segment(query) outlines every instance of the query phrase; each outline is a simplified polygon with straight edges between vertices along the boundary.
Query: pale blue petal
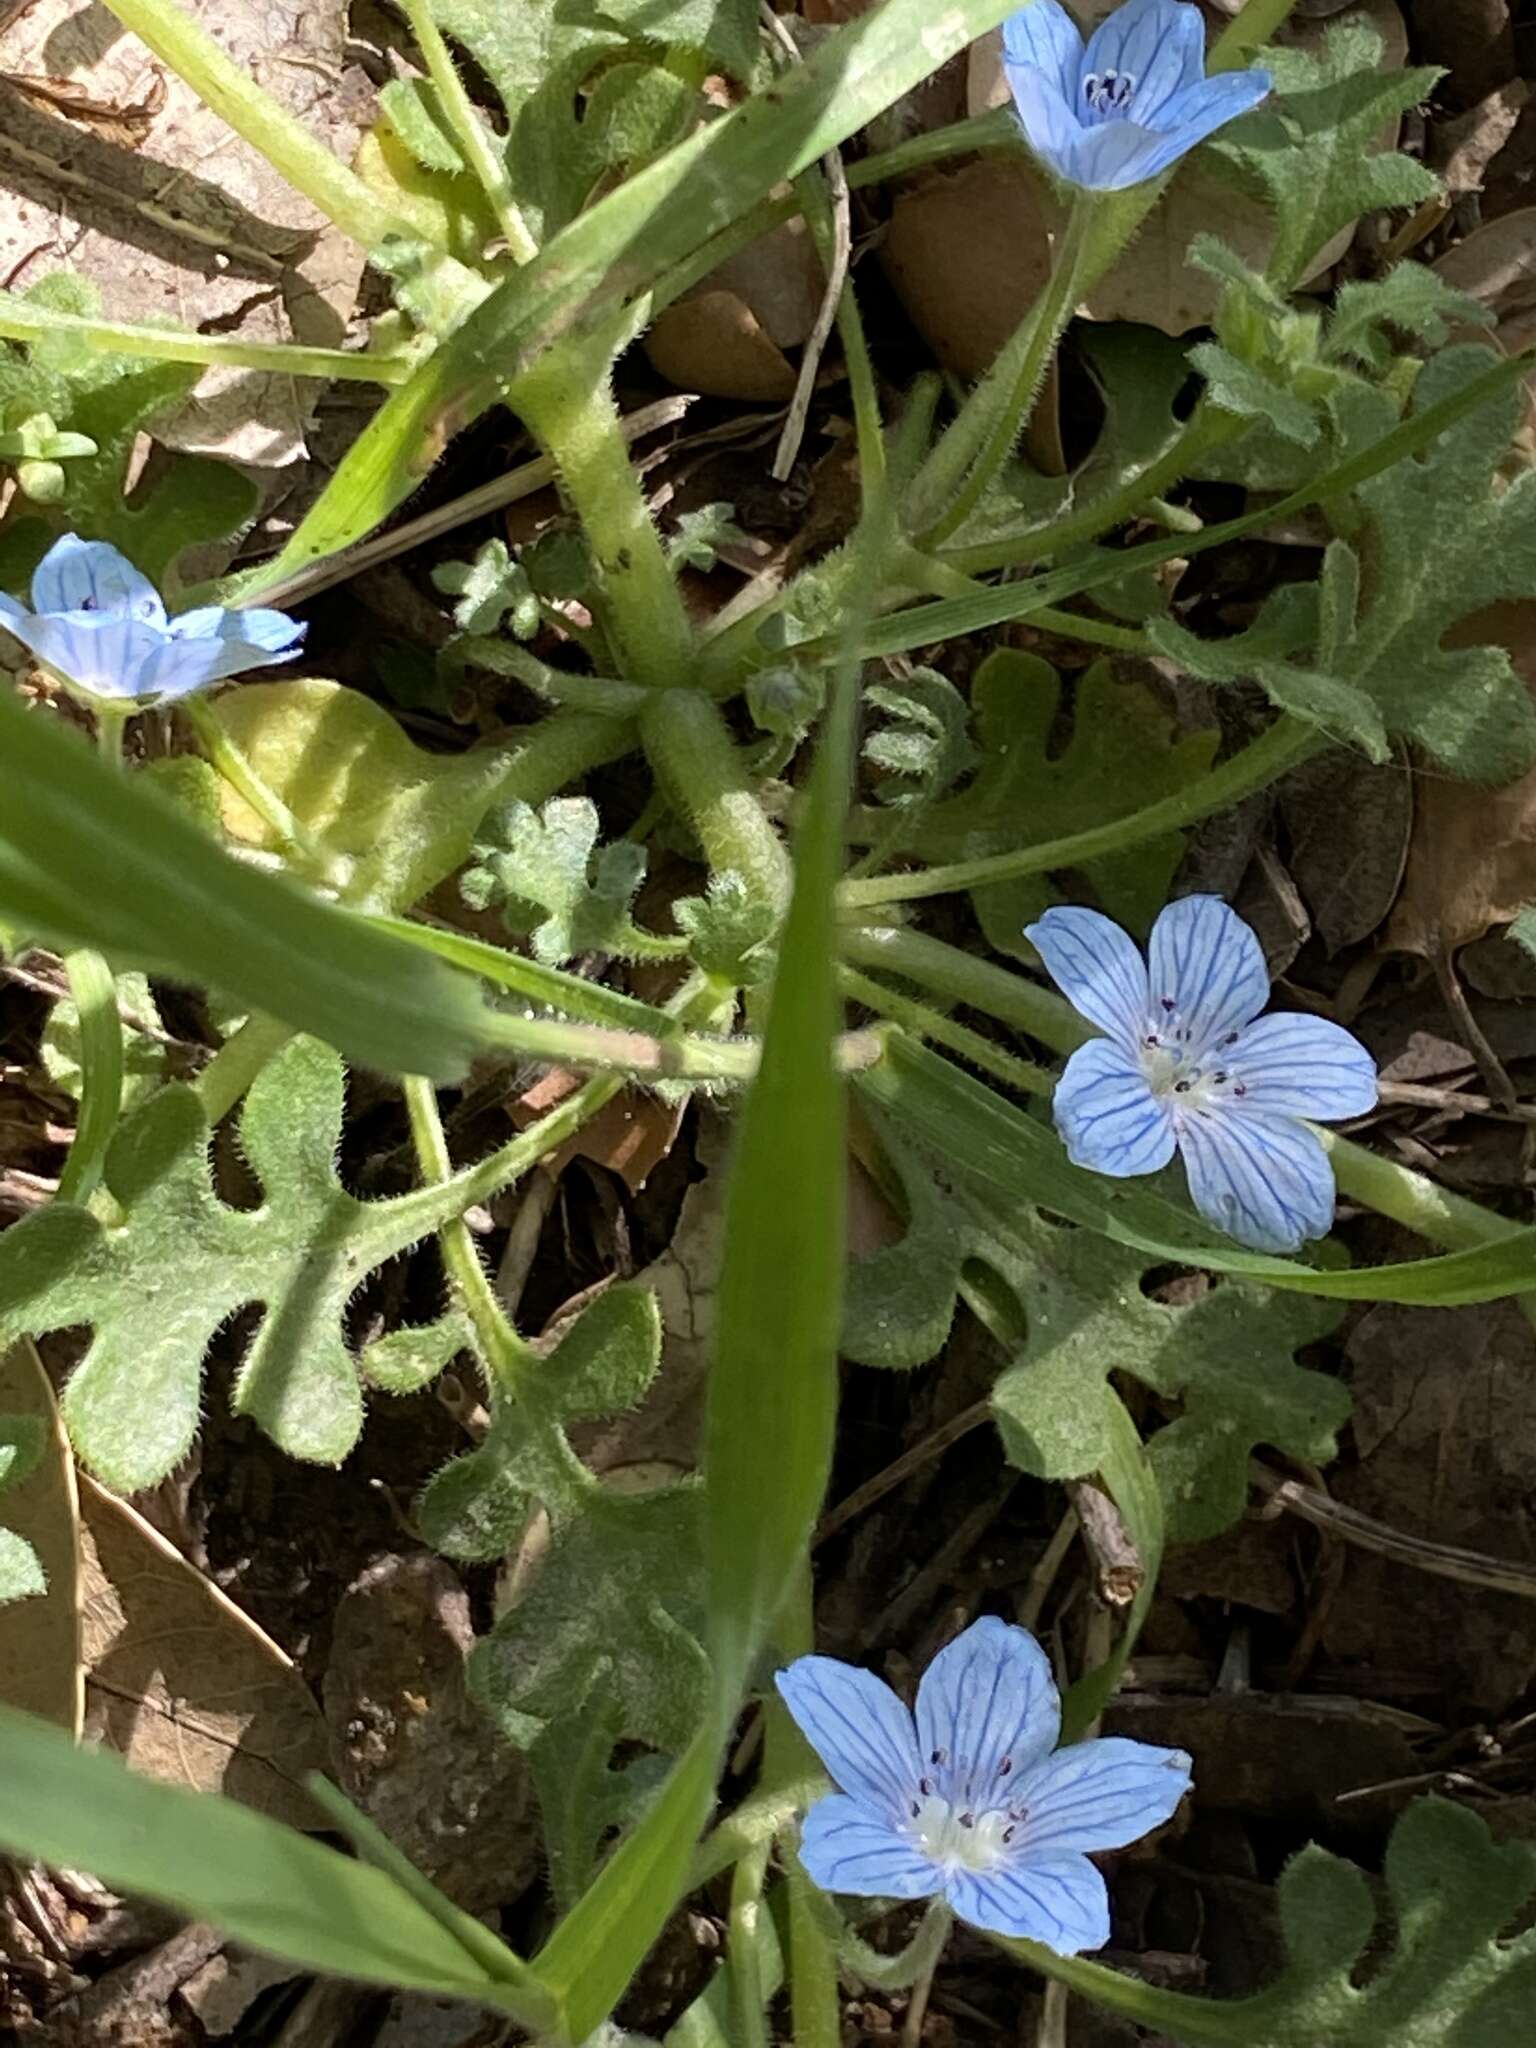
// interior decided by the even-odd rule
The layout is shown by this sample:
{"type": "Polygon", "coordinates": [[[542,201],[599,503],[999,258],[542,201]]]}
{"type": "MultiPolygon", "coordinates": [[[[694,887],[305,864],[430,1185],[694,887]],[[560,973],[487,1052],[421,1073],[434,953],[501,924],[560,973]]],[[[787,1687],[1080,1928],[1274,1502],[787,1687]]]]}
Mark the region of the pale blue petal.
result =
{"type": "Polygon", "coordinates": [[[1092,190],[1123,190],[1141,184],[1156,176],[1182,152],[1160,134],[1126,119],[1084,129],[1075,139],[1068,154],[1064,175],[1070,183],[1092,190]]]}
{"type": "Polygon", "coordinates": [[[0,623],[28,617],[27,607],[4,593],[0,593],[0,623]]]}
{"type": "Polygon", "coordinates": [[[801,1863],[813,1881],[827,1891],[882,1898],[913,1899],[933,1896],[943,1884],[940,1867],[921,1853],[907,1837],[869,1812],[858,1800],[841,1795],[824,1798],[811,1808],[803,1823],[799,1851],[801,1863]]]}
{"type": "Polygon", "coordinates": [[[1055,1124],[1073,1163],[1121,1179],[1156,1171],[1170,1162],[1175,1148],[1174,1123],[1166,1104],[1153,1095],[1136,1059],[1109,1040],[1099,1039],[1079,1048],[1069,1059],[1055,1088],[1052,1107],[1055,1124]]]}
{"type": "Polygon", "coordinates": [[[1269,974],[1256,934],[1219,897],[1194,894],[1170,904],[1159,915],[1150,934],[1149,959],[1151,1006],[1166,1013],[1178,1050],[1195,1059],[1256,1017],[1269,997],[1269,974]]]}
{"type": "Polygon", "coordinates": [[[1375,1108],[1378,1098],[1377,1068],[1370,1054],[1352,1034],[1333,1022],[1315,1016],[1282,1013],[1265,1016],[1248,1026],[1220,1059],[1232,1091],[1241,1086],[1242,1097],[1231,1096],[1233,1110],[1268,1112],[1327,1121],[1359,1116],[1375,1108]]]}
{"type": "Polygon", "coordinates": [[[924,1775],[938,1796],[969,1806],[1004,1806],[1017,1776],[1055,1747],[1060,1727],[1059,1699],[1048,1656],[1030,1633],[994,1617],[985,1617],[972,1624],[932,1660],[919,1685],[915,1715],[924,1775]]]}
{"type": "Polygon", "coordinates": [[[290,660],[298,649],[275,651],[238,640],[212,637],[165,641],[146,665],[141,688],[167,700],[184,697],[215,682],[243,672],[290,660]]]}
{"type": "Polygon", "coordinates": [[[1037,68],[1005,62],[1005,71],[1023,133],[1032,150],[1056,175],[1070,179],[1071,154],[1081,130],[1053,81],[1037,68]]]}
{"type": "Polygon", "coordinates": [[[1036,947],[1049,974],[1077,1011],[1130,1053],[1138,1049],[1148,1028],[1149,999],[1147,969],[1133,941],[1118,925],[1098,912],[1076,906],[1055,906],[1023,931],[1036,947]]]}
{"type": "Polygon", "coordinates": [[[212,638],[242,643],[270,654],[296,650],[307,632],[307,625],[279,611],[268,609],[233,610],[217,606],[208,606],[184,613],[171,620],[169,630],[174,638],[183,640],[212,638]]]}
{"type": "Polygon", "coordinates": [[[1067,106],[1075,107],[1084,45],[1080,33],[1059,0],[1034,0],[1008,17],[1002,24],[1004,57],[1007,65],[1033,67],[1055,86],[1067,106]]]}
{"type": "Polygon", "coordinates": [[[1332,1225],[1335,1196],[1334,1173],[1320,1139],[1304,1125],[1287,1117],[1257,1113],[1232,1113],[1222,1104],[1206,1110],[1180,1113],[1179,1142],[1192,1200],[1200,1213],[1241,1244],[1262,1252],[1292,1252],[1308,1240],[1324,1236],[1332,1225]]]}
{"type": "Polygon", "coordinates": [[[134,699],[142,694],[144,669],[163,642],[163,635],[153,627],[119,614],[92,612],[43,616],[32,614],[7,621],[7,629],[31,651],[37,661],[73,685],[96,696],[115,700],[134,699]]]}
{"type": "Polygon", "coordinates": [[[132,618],[153,626],[164,627],[166,616],[163,605],[152,583],[111,544],[65,535],[48,550],[35,571],[31,587],[32,607],[38,613],[92,612],[132,618]]]}
{"type": "Polygon", "coordinates": [[[1186,1752],[1123,1738],[1103,1738],[1071,1745],[1035,1766],[1014,1796],[1024,1817],[1016,1829],[1015,1852],[1032,1863],[1037,1855],[1069,1852],[1096,1852],[1124,1847],[1164,1824],[1174,1814],[1191,1782],[1191,1759],[1186,1752]]]}
{"type": "Polygon", "coordinates": [[[944,1895],[957,1917],[971,1926],[1017,1938],[1033,1940],[1064,1956],[1100,1949],[1110,1938],[1109,1900],[1104,1879],[1088,1858],[1074,1853],[1035,1858],[1016,1858],[988,1872],[954,1870],[945,1880],[944,1895]]]}
{"type": "Polygon", "coordinates": [[[905,1819],[918,1793],[921,1770],[912,1717],[893,1691],[872,1673],[827,1657],[806,1655],[776,1675],[777,1688],[796,1723],[815,1750],[837,1787],[892,1823],[905,1819]]]}
{"type": "Polygon", "coordinates": [[[1272,90],[1272,77],[1262,70],[1243,70],[1221,73],[1191,85],[1168,101],[1160,110],[1158,125],[1176,143],[1180,156],[1196,146],[1218,128],[1248,112],[1261,103],[1272,90]]]}
{"type": "Polygon", "coordinates": [[[1126,110],[1129,119],[1150,126],[1166,102],[1203,78],[1205,58],[1204,25],[1197,7],[1174,0],[1130,0],[1107,17],[1089,41],[1082,65],[1083,77],[1112,71],[1133,77],[1137,85],[1126,110]]]}

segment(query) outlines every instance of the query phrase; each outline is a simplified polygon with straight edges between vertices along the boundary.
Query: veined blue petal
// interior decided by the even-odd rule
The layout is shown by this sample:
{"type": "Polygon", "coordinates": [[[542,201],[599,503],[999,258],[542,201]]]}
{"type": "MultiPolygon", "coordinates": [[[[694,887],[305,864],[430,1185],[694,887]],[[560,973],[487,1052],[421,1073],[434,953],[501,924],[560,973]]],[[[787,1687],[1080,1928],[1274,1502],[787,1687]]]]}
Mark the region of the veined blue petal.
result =
{"type": "Polygon", "coordinates": [[[1248,1023],[1261,1011],[1269,995],[1269,976],[1261,947],[1250,927],[1217,896],[1192,894],[1166,906],[1153,925],[1149,948],[1151,1006],[1165,1009],[1185,1035],[1181,1048],[1193,1059],[1248,1023]]]}
{"type": "Polygon", "coordinates": [[[1102,1948],[1110,1936],[1109,1902],[1104,1879],[1085,1856],[1061,1853],[1040,1858],[1015,1858],[987,1872],[956,1870],[947,1875],[943,1893],[958,1918],[972,1926],[1018,1938],[1034,1940],[1064,1956],[1102,1948]]]}
{"type": "Polygon", "coordinates": [[[1179,1143],[1193,1203],[1200,1213],[1237,1241],[1254,1250],[1279,1253],[1295,1251],[1308,1240],[1325,1235],[1333,1220],[1335,1188],[1332,1166],[1317,1135],[1292,1118],[1240,1109],[1234,1114],[1220,1102],[1203,1111],[1183,1112],[1179,1120],[1179,1143]]]}
{"type": "Polygon", "coordinates": [[[1156,177],[1181,152],[1171,147],[1167,137],[1126,119],[1083,129],[1072,142],[1064,175],[1068,182],[1090,190],[1124,190],[1156,177]]]}
{"type": "Polygon", "coordinates": [[[1040,953],[1047,970],[1074,1008],[1128,1052],[1137,1050],[1146,1032],[1149,1002],[1147,969],[1133,941],[1118,925],[1098,912],[1075,906],[1054,906],[1023,931],[1040,953]]]}
{"type": "Polygon", "coordinates": [[[244,610],[232,610],[218,606],[200,607],[170,620],[169,631],[173,638],[190,640],[211,638],[240,643],[271,655],[297,649],[307,633],[307,625],[277,610],[256,608],[244,610]]]}
{"type": "Polygon", "coordinates": [[[923,1772],[940,1797],[985,1807],[1005,1805],[1016,1777],[1055,1746],[1060,1728],[1059,1699],[1048,1656],[1030,1633],[993,1616],[975,1621],[931,1661],[918,1687],[915,1718],[923,1772]]]}
{"type": "Polygon", "coordinates": [[[1189,85],[1164,104],[1159,113],[1158,126],[1164,130],[1169,141],[1177,141],[1180,155],[1195,147],[1218,128],[1252,110],[1270,94],[1273,82],[1269,73],[1257,69],[1223,72],[1189,85]]]}
{"type": "Polygon", "coordinates": [[[298,649],[275,651],[239,640],[211,636],[206,638],[166,639],[146,664],[141,683],[141,693],[152,693],[168,700],[183,697],[225,678],[291,659],[298,649]]]}
{"type": "Polygon", "coordinates": [[[102,612],[31,615],[6,620],[6,627],[41,663],[69,683],[97,697],[128,701],[142,695],[144,669],[163,642],[163,635],[153,627],[121,614],[102,612]]]}
{"type": "Polygon", "coordinates": [[[1068,107],[1075,107],[1084,45],[1078,29],[1059,0],[1033,0],[1005,19],[1002,25],[1004,58],[1007,66],[1029,66],[1039,71],[1053,84],[1068,107]]]}
{"type": "Polygon", "coordinates": [[[4,593],[0,593],[0,624],[8,624],[10,620],[25,618],[28,614],[27,607],[4,593]]]}
{"type": "Polygon", "coordinates": [[[942,1886],[942,1869],[895,1828],[874,1815],[856,1799],[839,1794],[822,1799],[810,1809],[803,1822],[799,1849],[800,1861],[813,1881],[827,1891],[883,1898],[912,1899],[933,1896],[942,1886]]]}
{"type": "Polygon", "coordinates": [[[1368,1051],[1349,1031],[1328,1020],[1295,1012],[1266,1015],[1247,1027],[1221,1059],[1231,1083],[1242,1086],[1244,1094],[1229,1103],[1234,1113],[1268,1112],[1327,1121],[1363,1115],[1376,1106],[1378,1094],[1377,1066],[1368,1051]]]}
{"type": "Polygon", "coordinates": [[[876,1817],[884,1816],[892,1823],[905,1818],[918,1791],[921,1770],[912,1717],[893,1691],[871,1672],[826,1657],[805,1655],[777,1674],[776,1685],[790,1712],[839,1789],[863,1804],[876,1817]]]}
{"type": "Polygon", "coordinates": [[[1072,151],[1082,131],[1053,80],[1036,67],[1006,61],[1004,67],[1021,128],[1031,149],[1054,174],[1070,180],[1072,151]]]}
{"type": "Polygon", "coordinates": [[[1073,1162],[1118,1179],[1153,1172],[1170,1163],[1175,1147],[1174,1123],[1166,1103],[1155,1097],[1136,1059],[1115,1043],[1101,1038],[1077,1049],[1069,1059],[1055,1088],[1052,1107],[1055,1125],[1073,1162]]]}
{"type": "Polygon", "coordinates": [[[163,628],[167,619],[163,605],[152,583],[110,543],[83,540],[72,534],[62,537],[47,551],[34,573],[31,589],[33,611],[39,614],[85,612],[119,616],[163,628]]]}
{"type": "Polygon", "coordinates": [[[1191,1783],[1191,1760],[1187,1753],[1124,1738],[1102,1738],[1071,1745],[1037,1764],[1017,1791],[1017,1802],[1026,1815],[1016,1834],[1017,1853],[1032,1863],[1036,1856],[1070,1851],[1093,1852],[1124,1847],[1168,1821],[1191,1783]]]}
{"type": "Polygon", "coordinates": [[[1125,111],[1128,118],[1143,125],[1164,125],[1155,119],[1166,102],[1204,76],[1205,48],[1204,25],[1197,7],[1176,0],[1128,0],[1102,22],[1089,41],[1082,65],[1083,78],[1112,71],[1135,80],[1135,88],[1125,111]]]}

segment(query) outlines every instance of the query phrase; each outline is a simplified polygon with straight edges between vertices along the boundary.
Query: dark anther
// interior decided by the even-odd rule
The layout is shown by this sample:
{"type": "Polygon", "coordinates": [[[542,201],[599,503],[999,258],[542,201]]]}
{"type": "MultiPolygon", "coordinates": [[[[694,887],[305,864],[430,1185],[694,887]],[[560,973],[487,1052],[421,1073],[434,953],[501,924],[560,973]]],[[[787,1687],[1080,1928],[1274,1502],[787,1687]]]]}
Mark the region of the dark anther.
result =
{"type": "Polygon", "coordinates": [[[1146,1047],[1154,1049],[1160,1047],[1160,1040],[1157,1034],[1153,1033],[1147,1035],[1144,1041],[1146,1047]]]}
{"type": "Polygon", "coordinates": [[[1240,1035],[1238,1031],[1233,1031],[1225,1036],[1221,1042],[1224,1048],[1230,1047],[1236,1043],[1240,1035]]]}
{"type": "Polygon", "coordinates": [[[999,1778],[1005,1777],[1011,1773],[1013,1766],[1011,1757],[1004,1756],[997,1774],[999,1778]]]}
{"type": "Polygon", "coordinates": [[[1003,1832],[1001,1836],[1001,1841],[1005,1844],[1009,1843],[1013,1838],[1015,1831],[1014,1826],[1009,1826],[1003,1832]]]}
{"type": "Polygon", "coordinates": [[[975,1824],[975,1815],[968,1811],[959,1815],[959,1823],[962,1827],[969,1828],[973,1828],[975,1824]]]}
{"type": "Polygon", "coordinates": [[[1175,999],[1165,995],[1161,1000],[1161,1006],[1165,1011],[1170,1013],[1174,1011],[1176,1007],[1175,999]]]}
{"type": "Polygon", "coordinates": [[[1241,1083],[1237,1083],[1232,1090],[1235,1097],[1242,1097],[1246,1095],[1247,1091],[1246,1086],[1241,1083]]]}
{"type": "Polygon", "coordinates": [[[943,1764],[945,1760],[945,1751],[941,1748],[937,1748],[932,1751],[930,1758],[930,1763],[935,1766],[939,1766],[943,1764]]]}
{"type": "Polygon", "coordinates": [[[1189,1080],[1182,1080],[1175,1083],[1175,1091],[1180,1093],[1189,1092],[1192,1084],[1189,1080]]]}
{"type": "Polygon", "coordinates": [[[925,1777],[920,1779],[919,1788],[921,1794],[925,1797],[930,1796],[932,1791],[931,1782],[925,1777]]]}
{"type": "Polygon", "coordinates": [[[1228,1078],[1227,1074],[1224,1070],[1215,1072],[1212,1077],[1213,1083],[1217,1085],[1224,1084],[1228,1078]]]}
{"type": "Polygon", "coordinates": [[[920,1803],[914,1800],[911,1804],[911,1816],[915,1819],[920,1817],[920,1803]]]}

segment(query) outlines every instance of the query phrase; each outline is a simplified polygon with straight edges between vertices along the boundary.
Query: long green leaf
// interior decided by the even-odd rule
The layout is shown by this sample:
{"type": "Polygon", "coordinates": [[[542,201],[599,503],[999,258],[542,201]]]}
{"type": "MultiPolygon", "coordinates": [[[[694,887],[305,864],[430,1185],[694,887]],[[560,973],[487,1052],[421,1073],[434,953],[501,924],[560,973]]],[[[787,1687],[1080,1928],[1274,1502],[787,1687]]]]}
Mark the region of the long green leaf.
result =
{"type": "Polygon", "coordinates": [[[475,983],[281,876],[260,871],[226,855],[197,825],[139,778],[116,775],[59,723],[0,692],[0,764],[6,788],[0,811],[0,917],[30,936],[71,950],[85,946],[211,988],[324,1039],[365,1066],[450,1080],[491,1037],[475,983]]]}
{"type": "Polygon", "coordinates": [[[891,1036],[883,1061],[859,1076],[859,1085],[940,1154],[977,1181],[1036,1204],[1122,1243],[1175,1262],[1252,1278],[1279,1288],[1338,1299],[1388,1301],[1418,1305],[1451,1305],[1497,1299],[1536,1288],[1536,1228],[1450,1255],[1344,1271],[1319,1271],[1291,1260],[1241,1250],[1231,1243],[1212,1243],[1195,1215],[1156,1194],[1072,1166],[1054,1133],[939,1056],[901,1036],[891,1036]]]}
{"type": "Polygon", "coordinates": [[[351,448],[325,492],[280,554],[240,586],[246,598],[292,572],[359,540],[420,484],[434,449],[508,391],[521,370],[577,324],[647,290],[661,274],[869,121],[1006,16],[1013,0],[968,0],[937,10],[930,0],[890,0],[827,39],[813,54],[722,120],[705,125],[570,224],[530,263],[495,289],[411,380],[392,395],[351,448]]]}
{"type": "MultiPolygon", "coordinates": [[[[509,1983],[489,1976],[443,1925],[388,1877],[232,1801],[141,1778],[109,1753],[79,1748],[63,1733],[34,1717],[0,1708],[0,1842],[15,1853],[61,1867],[86,1869],[122,1890],[145,1895],[215,1925],[244,1944],[312,1969],[371,1982],[459,1996],[512,2012],[525,2008],[509,1983]]],[[[521,1967],[508,1951],[508,1977],[521,1967]]]]}

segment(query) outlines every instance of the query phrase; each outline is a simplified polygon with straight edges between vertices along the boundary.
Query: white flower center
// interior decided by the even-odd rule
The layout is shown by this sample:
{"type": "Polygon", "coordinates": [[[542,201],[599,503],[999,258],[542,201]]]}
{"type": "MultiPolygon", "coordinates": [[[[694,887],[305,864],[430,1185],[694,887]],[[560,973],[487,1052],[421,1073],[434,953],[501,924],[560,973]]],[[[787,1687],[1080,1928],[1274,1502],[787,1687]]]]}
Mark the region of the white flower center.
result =
{"type": "Polygon", "coordinates": [[[1102,119],[1115,119],[1123,116],[1136,89],[1137,81],[1133,74],[1108,69],[1101,74],[1089,73],[1082,81],[1083,95],[1090,113],[1102,119]]]}
{"type": "Polygon", "coordinates": [[[1241,1034],[1232,1031],[1213,1043],[1199,1041],[1192,1026],[1182,1020],[1174,999],[1166,996],[1155,1002],[1145,1025],[1139,1049],[1139,1063],[1152,1095],[1176,1111],[1201,1111],[1246,1094],[1246,1084],[1224,1065],[1225,1056],[1241,1034]]]}
{"type": "Polygon", "coordinates": [[[995,1868],[1006,1856],[1018,1819],[1007,1810],[993,1809],[979,1813],[958,1807],[936,1794],[921,1800],[907,1830],[922,1855],[946,1869],[985,1871],[995,1868]]]}

